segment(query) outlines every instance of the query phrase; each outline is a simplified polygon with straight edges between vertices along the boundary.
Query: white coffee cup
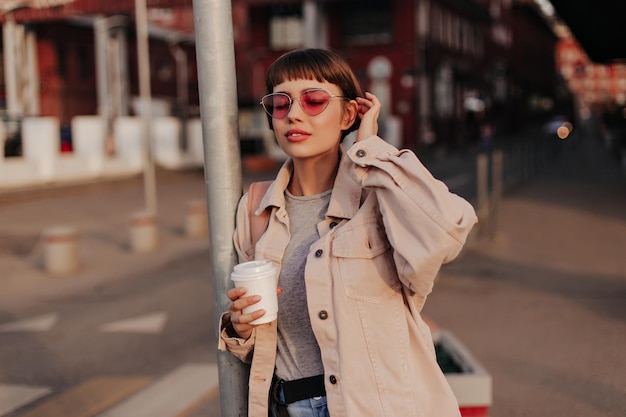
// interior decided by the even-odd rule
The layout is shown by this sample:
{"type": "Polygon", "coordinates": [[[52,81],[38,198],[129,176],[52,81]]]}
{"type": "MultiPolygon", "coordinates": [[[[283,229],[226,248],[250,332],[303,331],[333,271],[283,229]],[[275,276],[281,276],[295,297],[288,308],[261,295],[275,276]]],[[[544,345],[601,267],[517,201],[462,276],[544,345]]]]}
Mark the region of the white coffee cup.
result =
{"type": "Polygon", "coordinates": [[[257,303],[243,309],[242,313],[247,314],[263,308],[266,312],[265,315],[249,323],[255,325],[271,322],[277,319],[278,306],[277,293],[277,269],[271,261],[263,260],[255,260],[235,265],[231,278],[236,287],[243,287],[247,289],[245,296],[259,295],[262,299],[257,303]]]}

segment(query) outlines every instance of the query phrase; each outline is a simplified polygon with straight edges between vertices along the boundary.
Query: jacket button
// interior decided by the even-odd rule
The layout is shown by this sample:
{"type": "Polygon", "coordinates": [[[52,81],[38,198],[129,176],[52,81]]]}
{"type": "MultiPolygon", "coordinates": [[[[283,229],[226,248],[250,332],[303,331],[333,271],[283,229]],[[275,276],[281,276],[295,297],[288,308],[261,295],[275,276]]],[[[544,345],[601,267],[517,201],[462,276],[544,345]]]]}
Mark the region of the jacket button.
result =
{"type": "Polygon", "coordinates": [[[319,257],[318,258],[322,256],[323,252],[323,250],[319,249],[315,252],[315,257],[319,257]]]}
{"type": "Polygon", "coordinates": [[[318,315],[321,320],[326,320],[328,318],[328,314],[326,310],[321,310],[318,315]]]}
{"type": "Polygon", "coordinates": [[[329,225],[330,229],[334,229],[333,228],[338,225],[338,223],[333,221],[333,223],[332,221],[329,225]]]}
{"type": "Polygon", "coordinates": [[[337,379],[334,375],[330,375],[329,380],[331,384],[335,384],[337,383],[337,379]]]}
{"type": "Polygon", "coordinates": [[[361,158],[366,156],[366,151],[362,149],[360,149],[356,152],[356,156],[361,158]]]}

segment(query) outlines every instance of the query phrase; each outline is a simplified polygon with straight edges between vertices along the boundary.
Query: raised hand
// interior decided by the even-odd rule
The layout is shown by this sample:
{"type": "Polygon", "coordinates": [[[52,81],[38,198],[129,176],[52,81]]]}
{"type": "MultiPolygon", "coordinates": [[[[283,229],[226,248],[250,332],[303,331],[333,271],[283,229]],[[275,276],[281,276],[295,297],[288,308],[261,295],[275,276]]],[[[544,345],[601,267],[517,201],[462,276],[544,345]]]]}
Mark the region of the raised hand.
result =
{"type": "Polygon", "coordinates": [[[381,108],[381,104],[377,97],[371,93],[366,92],[364,97],[357,97],[357,102],[359,106],[358,111],[358,116],[361,119],[359,128],[357,132],[356,142],[366,139],[378,133],[378,119],[381,108]]]}

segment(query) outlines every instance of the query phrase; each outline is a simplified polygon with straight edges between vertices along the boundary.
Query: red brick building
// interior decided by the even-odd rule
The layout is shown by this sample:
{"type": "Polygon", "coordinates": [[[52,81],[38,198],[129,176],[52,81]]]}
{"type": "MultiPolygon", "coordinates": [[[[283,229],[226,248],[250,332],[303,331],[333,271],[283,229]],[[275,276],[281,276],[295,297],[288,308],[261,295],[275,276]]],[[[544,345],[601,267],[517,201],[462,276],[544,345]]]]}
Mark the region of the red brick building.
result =
{"type": "MultiPolygon", "coordinates": [[[[103,113],[98,82],[98,58],[97,29],[99,20],[110,18],[111,22],[106,29],[104,60],[111,66],[110,59],[117,47],[117,72],[107,74],[108,81],[114,83],[108,90],[123,90],[125,108],[116,109],[113,114],[132,114],[132,97],[138,95],[138,72],[134,17],[135,11],[135,0],[52,0],[35,2],[24,0],[14,9],[4,10],[0,17],[4,29],[2,34],[3,58],[0,86],[5,109],[10,109],[9,89],[16,87],[17,114],[21,116],[36,115],[57,117],[63,126],[68,126],[73,116],[103,113]],[[11,57],[18,74],[8,74],[6,63],[11,57]],[[10,45],[18,52],[12,57],[4,50],[10,45]],[[37,68],[31,75],[28,70],[30,66],[37,68]],[[7,36],[12,38],[12,43],[7,43],[7,36]],[[31,90],[33,94],[22,94],[31,90]]],[[[190,0],[149,0],[150,40],[150,59],[152,96],[170,105],[173,111],[177,111],[177,64],[174,48],[185,54],[188,103],[197,106],[198,100],[197,79],[193,38],[193,14],[190,0]]]]}
{"type": "MultiPolygon", "coordinates": [[[[232,9],[238,92],[242,114],[242,132],[256,134],[265,127],[265,119],[256,116],[258,99],[265,93],[264,76],[270,63],[287,50],[308,46],[332,47],[346,57],[363,86],[380,96],[384,104],[381,125],[387,138],[396,140],[398,145],[416,148],[426,144],[454,147],[476,139],[467,133],[473,128],[468,120],[488,111],[501,122],[503,131],[511,126],[512,114],[522,119],[529,114],[536,97],[553,97],[554,68],[552,54],[556,40],[532,3],[524,0],[392,0],[383,2],[375,0],[232,0],[232,9]],[[481,103],[478,108],[468,108],[468,103],[481,103]]],[[[52,7],[35,8],[30,0],[23,0],[20,7],[0,15],[0,20],[6,27],[9,14],[26,38],[36,43],[36,53],[24,53],[22,59],[35,56],[36,74],[4,74],[2,91],[13,88],[30,94],[20,104],[22,113],[58,117],[66,126],[74,115],[100,113],[110,117],[133,113],[132,97],[138,95],[138,69],[134,35],[134,0],[47,0],[52,7]],[[98,39],[94,16],[107,17],[105,26],[106,37],[98,39]],[[104,72],[110,89],[98,74],[104,72]],[[110,66],[103,70],[103,60],[110,66]]],[[[191,0],[148,0],[151,21],[162,28],[152,31],[150,46],[151,94],[170,106],[175,114],[181,95],[192,108],[198,104],[197,77],[193,39],[193,14],[191,0]],[[177,87],[181,70],[188,81],[183,95],[177,87]],[[172,33],[185,40],[172,45],[172,33]]]]}
{"type": "MultiPolygon", "coordinates": [[[[513,130],[537,112],[536,103],[554,102],[556,71],[553,57],[556,38],[534,3],[526,0],[392,0],[384,2],[372,0],[277,1],[268,0],[233,0],[233,12],[239,95],[243,106],[253,106],[265,92],[264,79],[265,70],[275,58],[289,49],[312,45],[329,46],[345,56],[365,88],[382,92],[387,113],[382,116],[393,120],[400,128],[402,145],[417,148],[430,142],[448,147],[455,147],[477,139],[467,132],[474,128],[470,119],[484,116],[468,110],[465,105],[474,101],[482,104],[499,125],[501,131],[513,130]],[[306,37],[307,23],[316,29],[313,41],[306,37]],[[384,73],[382,83],[372,71],[384,73]]],[[[541,108],[546,114],[551,108],[541,108]]]]}

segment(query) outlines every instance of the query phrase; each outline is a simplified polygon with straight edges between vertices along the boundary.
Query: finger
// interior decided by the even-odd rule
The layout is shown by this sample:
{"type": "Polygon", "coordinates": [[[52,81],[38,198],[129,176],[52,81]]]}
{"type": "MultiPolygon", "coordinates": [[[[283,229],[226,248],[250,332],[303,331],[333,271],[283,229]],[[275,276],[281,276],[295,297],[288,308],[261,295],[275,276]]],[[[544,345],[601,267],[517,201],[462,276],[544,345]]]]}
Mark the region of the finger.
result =
{"type": "Polygon", "coordinates": [[[377,97],[378,96],[376,96],[370,92],[365,92],[365,97],[369,100],[373,102],[377,102],[379,101],[377,97]]]}
{"type": "Polygon", "coordinates": [[[252,296],[246,297],[242,297],[236,300],[231,303],[235,311],[242,311],[243,309],[253,305],[257,303],[262,299],[259,295],[254,295],[252,296]]]}
{"type": "Polygon", "coordinates": [[[234,301],[242,296],[247,292],[246,288],[242,287],[238,287],[228,290],[226,294],[228,298],[232,301],[234,301]]]}
{"type": "Polygon", "coordinates": [[[237,324],[246,325],[250,325],[249,323],[264,316],[267,310],[263,309],[259,309],[249,313],[239,315],[237,324]]]}
{"type": "Polygon", "coordinates": [[[366,98],[371,105],[371,107],[377,107],[381,106],[380,99],[379,101],[378,97],[371,93],[367,92],[366,91],[365,96],[366,98]]]}

